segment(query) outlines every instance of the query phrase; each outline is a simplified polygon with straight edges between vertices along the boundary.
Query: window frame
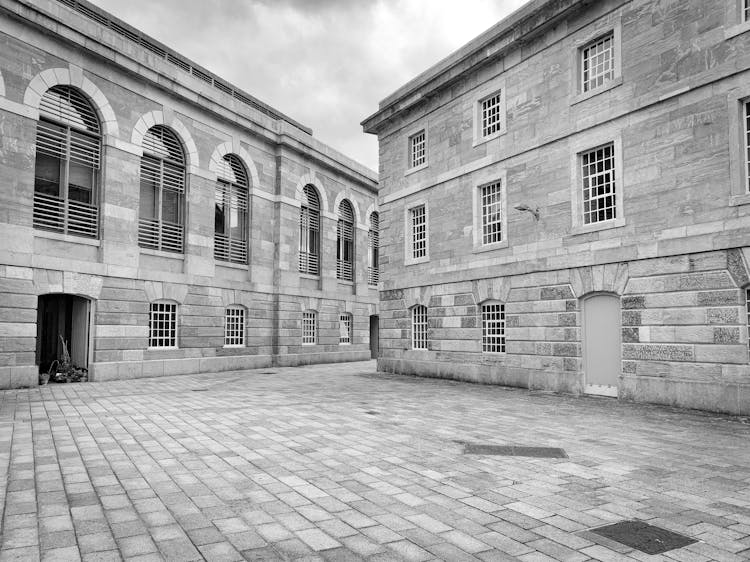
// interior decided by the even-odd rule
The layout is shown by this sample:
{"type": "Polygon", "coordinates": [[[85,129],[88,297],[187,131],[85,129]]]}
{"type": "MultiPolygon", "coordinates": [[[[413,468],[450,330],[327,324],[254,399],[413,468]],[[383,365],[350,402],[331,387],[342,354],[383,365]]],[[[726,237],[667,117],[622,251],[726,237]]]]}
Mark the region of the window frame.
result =
{"type": "Polygon", "coordinates": [[[500,170],[490,174],[489,172],[482,174],[482,181],[476,184],[473,193],[473,253],[490,251],[498,249],[507,248],[509,244],[507,212],[507,170],[500,170]],[[489,243],[484,243],[484,210],[483,189],[497,183],[501,185],[500,204],[501,209],[500,216],[502,233],[502,237],[500,241],[489,243]]]}
{"type": "Polygon", "coordinates": [[[747,345],[749,353],[750,351],[750,285],[744,288],[745,298],[745,304],[746,320],[745,324],[747,331],[747,345]]]}
{"type": "Polygon", "coordinates": [[[414,305],[411,310],[411,349],[421,351],[429,350],[429,324],[428,307],[424,305],[414,305]]]}
{"type": "Polygon", "coordinates": [[[321,235],[322,201],[320,190],[312,184],[306,184],[303,189],[303,200],[301,201],[299,217],[298,256],[298,270],[301,275],[307,275],[313,277],[320,277],[321,273],[321,235]],[[312,190],[317,199],[317,209],[307,204],[307,197],[304,192],[308,187],[312,190]],[[310,265],[312,256],[315,256],[315,270],[313,271],[310,265]],[[313,232],[317,233],[314,237],[311,233],[313,232]],[[317,229],[315,226],[314,222],[317,222],[317,229]],[[303,246],[308,249],[303,250],[303,246]],[[315,221],[311,220],[314,216],[315,221]],[[309,242],[313,240],[312,244],[309,242]]]}
{"type": "Polygon", "coordinates": [[[305,310],[302,314],[302,346],[313,346],[318,344],[318,315],[316,311],[312,310],[305,310]],[[311,332],[307,329],[312,326],[311,332]],[[310,340],[312,341],[305,341],[310,340]]]}
{"type": "Polygon", "coordinates": [[[482,354],[491,355],[505,355],[507,351],[507,319],[506,304],[502,302],[493,300],[482,302],[479,308],[480,320],[482,335],[482,341],[481,346],[482,350],[482,354]],[[492,319],[493,325],[500,324],[500,334],[488,334],[488,314],[500,314],[500,319],[492,319]],[[486,307],[499,307],[499,311],[485,311],[486,307]],[[493,348],[500,347],[500,351],[488,350],[488,347],[493,348]],[[499,343],[493,340],[499,338],[499,343]]]}
{"type": "Polygon", "coordinates": [[[573,88],[571,106],[617,87],[623,83],[622,72],[622,28],[621,21],[619,17],[613,22],[609,20],[604,20],[586,33],[580,36],[574,43],[571,68],[574,74],[571,81],[573,88]],[[583,57],[585,49],[596,43],[608,35],[612,35],[612,48],[614,60],[612,66],[613,75],[600,86],[584,92],[583,81],[583,57]]]}
{"type": "Polygon", "coordinates": [[[339,313],[339,345],[351,345],[353,342],[353,315],[347,312],[339,313]],[[345,330],[346,336],[343,336],[345,330]]]}
{"type": "Polygon", "coordinates": [[[379,280],[379,233],[380,215],[378,211],[374,211],[369,215],[370,227],[368,231],[368,285],[377,287],[379,280]]]}
{"type": "Polygon", "coordinates": [[[348,199],[344,199],[338,204],[337,215],[337,259],[336,276],[338,281],[349,283],[353,283],[355,279],[356,251],[356,217],[353,204],[348,199]],[[350,213],[350,221],[345,215],[345,209],[341,209],[347,205],[350,213]],[[348,253],[349,259],[346,258],[348,253]]]}
{"type": "Polygon", "coordinates": [[[247,308],[241,305],[230,305],[225,308],[224,323],[224,348],[242,348],[246,347],[247,317],[247,308]],[[233,330],[230,327],[230,318],[239,312],[241,320],[233,330]],[[232,343],[240,339],[239,343],[232,343]]]}
{"type": "Polygon", "coordinates": [[[750,18],[747,11],[750,6],[747,0],[728,0],[726,3],[726,22],[724,36],[725,39],[730,39],[736,36],[750,31],[750,18]]]}
{"type": "Polygon", "coordinates": [[[483,144],[506,134],[508,118],[507,109],[507,92],[505,79],[494,79],[478,88],[474,94],[472,102],[473,140],[473,147],[483,144]],[[497,130],[488,135],[484,135],[484,126],[483,103],[499,94],[500,96],[499,108],[500,120],[500,125],[497,130]]]}
{"type": "Polygon", "coordinates": [[[149,315],[148,350],[168,350],[179,349],[179,304],[175,301],[160,299],[149,303],[149,315]],[[156,321],[155,314],[165,313],[165,310],[154,310],[160,306],[164,307],[169,306],[172,310],[168,313],[174,317],[168,320],[170,325],[165,329],[172,331],[173,335],[167,341],[173,341],[173,345],[151,345],[154,343],[168,338],[154,334],[154,325],[156,321]]]}
{"type": "Polygon", "coordinates": [[[571,144],[571,208],[572,220],[571,235],[580,234],[625,226],[627,223],[624,204],[624,179],[622,151],[622,140],[618,133],[614,134],[615,129],[608,128],[599,132],[598,134],[583,136],[571,144]],[[583,188],[582,155],[608,144],[612,144],[613,150],[615,185],[615,218],[600,222],[585,224],[583,214],[583,188]]]}
{"type": "Polygon", "coordinates": [[[429,164],[428,157],[428,143],[429,139],[426,125],[419,125],[421,126],[410,129],[407,133],[406,138],[407,139],[406,146],[406,163],[404,175],[406,176],[421,170],[427,168],[429,164]],[[422,143],[423,147],[423,161],[419,164],[413,166],[413,140],[420,135],[425,136],[422,143]]]}
{"type": "Polygon", "coordinates": [[[734,206],[750,204],[750,155],[748,151],[750,147],[750,124],[747,113],[750,102],[750,86],[743,90],[730,92],[727,99],[729,125],[730,187],[730,195],[729,204],[734,206]]]}
{"type": "Polygon", "coordinates": [[[237,154],[229,153],[222,157],[222,166],[229,166],[231,170],[224,170],[224,177],[218,176],[214,191],[214,204],[218,206],[220,193],[223,206],[223,226],[224,232],[216,232],[216,210],[214,221],[214,259],[220,262],[247,265],[249,256],[250,198],[250,178],[247,168],[241,158],[237,154]],[[238,219],[242,223],[241,238],[237,239],[233,236],[231,223],[233,210],[236,210],[238,219]],[[221,251],[218,242],[221,237],[225,238],[225,250],[221,251]],[[232,181],[229,176],[231,171],[236,180],[238,171],[242,173],[239,181],[232,181]],[[236,160],[237,171],[230,161],[236,160]]]}
{"type": "Polygon", "coordinates": [[[413,265],[428,262],[430,258],[430,247],[429,240],[430,236],[429,225],[429,207],[426,200],[415,201],[405,206],[404,217],[405,239],[405,265],[413,265]],[[414,246],[415,242],[414,235],[413,210],[424,207],[424,256],[414,257],[414,246]]]}

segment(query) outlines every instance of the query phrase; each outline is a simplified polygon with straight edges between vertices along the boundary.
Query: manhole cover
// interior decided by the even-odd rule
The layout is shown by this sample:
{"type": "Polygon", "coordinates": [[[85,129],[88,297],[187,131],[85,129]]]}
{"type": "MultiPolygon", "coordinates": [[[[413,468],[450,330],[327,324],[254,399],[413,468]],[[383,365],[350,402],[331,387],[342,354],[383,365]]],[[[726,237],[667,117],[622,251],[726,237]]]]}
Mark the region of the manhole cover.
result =
{"type": "Polygon", "coordinates": [[[469,443],[464,443],[464,454],[475,454],[484,455],[507,456],[529,457],[544,458],[569,458],[562,448],[543,447],[519,446],[505,446],[469,443]]]}
{"type": "Polygon", "coordinates": [[[659,554],[695,543],[697,540],[639,521],[624,521],[618,523],[597,528],[590,531],[601,536],[651,555],[659,554]]]}

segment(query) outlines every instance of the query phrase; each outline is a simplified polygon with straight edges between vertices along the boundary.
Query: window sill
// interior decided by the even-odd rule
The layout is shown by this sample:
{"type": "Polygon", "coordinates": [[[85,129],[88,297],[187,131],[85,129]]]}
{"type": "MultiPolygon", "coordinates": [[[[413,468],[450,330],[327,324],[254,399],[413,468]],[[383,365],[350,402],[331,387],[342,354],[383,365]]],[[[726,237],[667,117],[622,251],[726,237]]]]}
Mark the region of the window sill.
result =
{"type": "Polygon", "coordinates": [[[217,266],[233,269],[244,270],[248,269],[248,264],[242,264],[220,260],[215,260],[217,266]]]}
{"type": "Polygon", "coordinates": [[[622,227],[626,225],[626,220],[623,218],[616,219],[587,225],[580,225],[574,226],[571,230],[571,235],[576,235],[616,228],[622,227]]]}
{"type": "Polygon", "coordinates": [[[623,80],[621,76],[615,78],[606,84],[588,92],[576,94],[571,101],[571,106],[582,102],[603,93],[611,90],[623,84],[623,80]]]}
{"type": "Polygon", "coordinates": [[[737,36],[746,32],[750,31],[750,21],[747,21],[730,27],[725,30],[724,39],[726,40],[737,36]]]}
{"type": "Polygon", "coordinates": [[[91,246],[99,247],[102,242],[98,239],[94,239],[66,234],[57,232],[34,229],[34,237],[43,238],[91,246]]]}
{"type": "Polygon", "coordinates": [[[337,283],[341,285],[352,286],[354,285],[354,282],[340,279],[337,279],[337,283]]]}
{"type": "Polygon", "coordinates": [[[426,257],[416,258],[406,259],[404,263],[405,266],[415,265],[429,262],[429,256],[424,256],[426,257]]]}
{"type": "Polygon", "coordinates": [[[228,349],[236,349],[243,348],[247,347],[243,344],[235,344],[231,345],[224,345],[223,348],[228,349]]]}
{"type": "Polygon", "coordinates": [[[300,278],[315,280],[320,280],[320,275],[314,275],[301,272],[299,274],[300,278]]]}
{"type": "Polygon", "coordinates": [[[340,341],[339,346],[350,346],[351,344],[351,342],[341,342],[340,341]]]}
{"type": "Polygon", "coordinates": [[[473,248],[472,253],[476,254],[481,253],[507,248],[509,247],[509,242],[506,240],[499,242],[490,244],[482,245],[478,245],[473,248]]]}
{"type": "Polygon", "coordinates": [[[141,254],[167,258],[184,260],[186,254],[182,253],[169,252],[140,247],[139,249],[141,254]]]}
{"type": "Polygon", "coordinates": [[[730,206],[737,206],[741,205],[750,204],[750,193],[740,195],[733,195],[730,199],[730,206]]]}
{"type": "Polygon", "coordinates": [[[305,346],[314,346],[317,344],[315,343],[303,343],[300,345],[305,346]]]}
{"type": "Polygon", "coordinates": [[[171,346],[169,347],[148,347],[147,350],[150,351],[165,351],[176,350],[180,349],[179,347],[175,346],[171,346]]]}
{"type": "Polygon", "coordinates": [[[425,169],[428,167],[428,163],[425,163],[408,169],[404,172],[404,176],[408,176],[412,174],[425,169]]]}
{"type": "Polygon", "coordinates": [[[481,145],[503,136],[507,133],[507,129],[503,129],[485,137],[477,138],[474,139],[472,145],[473,148],[481,145]]]}

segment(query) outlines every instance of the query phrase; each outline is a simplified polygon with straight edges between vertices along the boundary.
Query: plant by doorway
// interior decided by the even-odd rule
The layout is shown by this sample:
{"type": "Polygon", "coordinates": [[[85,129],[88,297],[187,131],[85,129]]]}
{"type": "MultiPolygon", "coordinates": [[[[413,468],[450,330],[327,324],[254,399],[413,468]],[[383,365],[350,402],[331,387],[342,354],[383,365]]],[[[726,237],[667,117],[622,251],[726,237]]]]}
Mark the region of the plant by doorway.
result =
{"type": "Polygon", "coordinates": [[[62,346],[63,355],[61,359],[57,359],[52,362],[48,371],[48,380],[60,383],[87,381],[87,369],[75,366],[72,361],[68,348],[67,343],[60,334],[59,336],[62,346]]]}

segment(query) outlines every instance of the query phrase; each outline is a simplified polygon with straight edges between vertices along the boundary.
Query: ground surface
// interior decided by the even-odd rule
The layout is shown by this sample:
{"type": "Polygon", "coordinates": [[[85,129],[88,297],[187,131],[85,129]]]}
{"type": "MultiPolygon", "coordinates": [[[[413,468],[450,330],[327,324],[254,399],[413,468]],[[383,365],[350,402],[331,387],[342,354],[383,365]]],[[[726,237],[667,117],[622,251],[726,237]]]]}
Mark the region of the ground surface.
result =
{"type": "Polygon", "coordinates": [[[373,362],[115,382],[57,385],[30,390],[0,392],[0,495],[3,511],[0,559],[99,560],[243,560],[552,560],[750,560],[750,427],[740,419],[622,403],[606,399],[577,398],[461,383],[375,374],[373,362]],[[654,557],[593,535],[587,529],[627,519],[644,520],[701,541],[654,557]],[[464,454],[462,443],[561,447],[570,458],[534,458],[464,454]]]}

